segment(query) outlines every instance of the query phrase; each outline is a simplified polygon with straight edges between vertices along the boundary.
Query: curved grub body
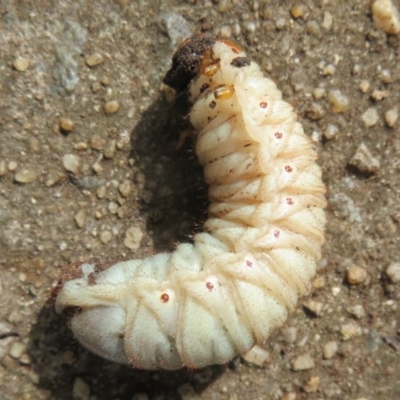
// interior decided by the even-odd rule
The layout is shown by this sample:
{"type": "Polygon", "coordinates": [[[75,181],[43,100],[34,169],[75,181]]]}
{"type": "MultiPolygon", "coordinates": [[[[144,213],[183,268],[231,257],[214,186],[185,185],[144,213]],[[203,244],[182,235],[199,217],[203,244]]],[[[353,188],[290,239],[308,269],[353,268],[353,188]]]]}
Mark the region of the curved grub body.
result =
{"type": "Polygon", "coordinates": [[[78,340],[94,353],[113,361],[129,363],[144,369],[177,369],[183,366],[198,368],[211,364],[225,363],[237,355],[248,351],[256,344],[264,345],[271,330],[283,324],[289,311],[294,310],[298,297],[307,293],[321,253],[325,220],[323,209],[326,205],[320,169],[315,162],[316,155],[291,106],[282,99],[282,95],[273,82],[262,74],[258,65],[248,59],[239,46],[227,40],[216,40],[209,36],[196,36],[182,44],[173,59],[173,66],[167,75],[166,82],[181,91],[187,86],[192,107],[190,120],[197,132],[196,153],[202,165],[209,188],[210,205],[203,233],[195,235],[193,244],[180,244],[174,252],[158,254],[144,259],[120,262],[100,271],[91,262],[80,265],[80,276],[63,282],[56,299],[56,310],[60,312],[69,307],[80,308],[71,320],[71,327],[78,340]]]}

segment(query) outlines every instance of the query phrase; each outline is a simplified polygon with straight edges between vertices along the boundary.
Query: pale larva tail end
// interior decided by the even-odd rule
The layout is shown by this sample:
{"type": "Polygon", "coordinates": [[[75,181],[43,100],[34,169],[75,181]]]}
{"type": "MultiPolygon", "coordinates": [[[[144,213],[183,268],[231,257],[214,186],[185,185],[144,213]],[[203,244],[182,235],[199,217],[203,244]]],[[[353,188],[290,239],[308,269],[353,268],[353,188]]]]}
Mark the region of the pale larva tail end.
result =
{"type": "Polygon", "coordinates": [[[124,347],[124,338],[126,314],[121,307],[99,307],[92,309],[84,309],[76,313],[70,322],[71,328],[75,336],[83,346],[92,352],[108,360],[120,363],[130,363],[126,355],[124,347]]]}

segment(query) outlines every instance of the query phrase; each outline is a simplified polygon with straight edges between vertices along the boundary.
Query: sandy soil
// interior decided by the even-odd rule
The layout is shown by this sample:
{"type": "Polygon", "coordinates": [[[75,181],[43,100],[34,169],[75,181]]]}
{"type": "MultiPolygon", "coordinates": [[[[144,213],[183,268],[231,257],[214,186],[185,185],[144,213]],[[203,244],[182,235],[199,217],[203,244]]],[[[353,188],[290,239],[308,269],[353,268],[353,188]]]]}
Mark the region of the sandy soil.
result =
{"type": "Polygon", "coordinates": [[[0,7],[0,398],[5,400],[18,399],[211,399],[215,400],[302,399],[400,399],[400,283],[395,283],[399,273],[400,174],[400,121],[392,122],[400,106],[399,37],[374,28],[369,0],[335,1],[324,0],[282,1],[206,0],[32,1],[1,0],[0,7]],[[207,205],[202,174],[189,147],[175,150],[182,124],[165,99],[161,84],[174,50],[182,38],[200,30],[218,34],[232,35],[278,84],[286,100],[294,105],[319,154],[329,198],[327,240],[312,294],[303,300],[284,328],[272,334],[266,349],[267,362],[257,367],[239,358],[224,366],[209,367],[201,371],[145,372],[107,362],[85,351],[73,338],[64,321],[52,311],[50,296],[63,265],[85,259],[117,260],[141,257],[170,248],[199,229],[207,205]],[[361,154],[359,162],[352,157],[361,154]]]}

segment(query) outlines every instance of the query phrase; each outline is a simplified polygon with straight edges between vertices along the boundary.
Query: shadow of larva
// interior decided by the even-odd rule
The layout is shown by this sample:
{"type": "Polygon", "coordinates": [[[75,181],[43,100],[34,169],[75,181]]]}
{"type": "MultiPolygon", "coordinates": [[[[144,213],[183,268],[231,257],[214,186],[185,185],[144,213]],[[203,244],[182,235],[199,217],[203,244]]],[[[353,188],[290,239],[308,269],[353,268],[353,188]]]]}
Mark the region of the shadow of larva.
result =
{"type": "Polygon", "coordinates": [[[169,104],[164,99],[160,98],[145,111],[140,121],[132,132],[132,147],[131,156],[139,170],[138,174],[143,174],[145,179],[144,185],[140,187],[141,213],[147,220],[147,230],[152,232],[154,247],[157,251],[170,251],[174,249],[178,241],[190,241],[192,236],[201,230],[205,219],[208,202],[207,189],[203,176],[202,169],[194,153],[192,140],[186,140],[182,146],[178,146],[180,134],[193,130],[186,119],[181,117],[185,112],[181,104],[169,104]]]}
{"type": "Polygon", "coordinates": [[[324,242],[325,208],[325,188],[321,180],[321,171],[315,161],[317,157],[291,106],[284,101],[274,82],[264,76],[258,65],[248,59],[240,46],[228,40],[205,35],[197,35],[183,42],[173,58],[173,64],[165,79],[166,83],[180,92],[186,93],[191,104],[190,121],[196,131],[195,146],[197,157],[204,170],[210,204],[202,232],[195,235],[192,243],[180,243],[172,253],[160,253],[144,259],[119,262],[102,271],[98,270],[96,263],[87,262],[80,265],[81,277],[63,282],[55,303],[57,313],[74,306],[77,310],[70,322],[74,335],[85,347],[108,360],[130,364],[137,368],[150,370],[159,369],[200,368],[213,364],[224,364],[237,355],[247,352],[256,344],[264,345],[271,330],[282,325],[300,297],[308,292],[324,242]]]}
{"type": "Polygon", "coordinates": [[[178,400],[182,398],[177,394],[177,387],[188,382],[193,387],[196,393],[200,393],[226,370],[226,366],[214,366],[198,371],[183,369],[176,371],[145,371],[136,369],[129,365],[124,365],[111,362],[99,357],[88,351],[82,350],[67,325],[54,310],[54,301],[50,300],[42,307],[37,320],[30,332],[27,350],[30,357],[32,366],[39,379],[37,383],[40,388],[51,392],[50,399],[65,400],[70,400],[74,383],[77,377],[83,379],[90,387],[91,396],[95,396],[99,400],[107,400],[112,399],[131,400],[134,394],[144,392],[148,394],[151,399],[159,397],[178,400]]]}

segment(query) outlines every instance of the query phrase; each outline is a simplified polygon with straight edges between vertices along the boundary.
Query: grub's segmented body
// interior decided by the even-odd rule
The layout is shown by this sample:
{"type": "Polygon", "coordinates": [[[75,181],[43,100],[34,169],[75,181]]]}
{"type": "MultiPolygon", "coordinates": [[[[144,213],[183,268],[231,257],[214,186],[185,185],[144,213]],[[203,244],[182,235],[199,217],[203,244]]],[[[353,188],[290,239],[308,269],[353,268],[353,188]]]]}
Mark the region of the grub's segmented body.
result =
{"type": "Polygon", "coordinates": [[[69,307],[78,307],[79,311],[72,318],[71,327],[78,340],[90,350],[110,360],[129,363],[144,369],[176,369],[185,365],[197,368],[216,363],[225,363],[237,355],[249,351],[256,343],[264,344],[272,329],[281,326],[301,295],[307,292],[321,254],[325,218],[323,210],[326,204],[320,169],[315,162],[316,155],[291,106],[282,99],[282,95],[273,82],[262,74],[258,65],[249,61],[239,46],[227,40],[216,40],[211,37],[198,35],[183,43],[175,55],[166,82],[180,91],[188,90],[192,106],[190,120],[197,132],[196,153],[204,169],[210,197],[209,217],[204,226],[204,232],[195,236],[193,244],[180,244],[173,253],[162,253],[145,259],[120,262],[100,271],[92,263],[83,263],[70,275],[65,273],[56,301],[57,312],[69,307]]]}

